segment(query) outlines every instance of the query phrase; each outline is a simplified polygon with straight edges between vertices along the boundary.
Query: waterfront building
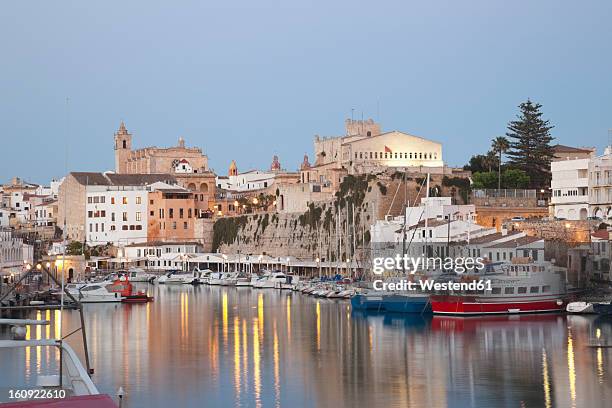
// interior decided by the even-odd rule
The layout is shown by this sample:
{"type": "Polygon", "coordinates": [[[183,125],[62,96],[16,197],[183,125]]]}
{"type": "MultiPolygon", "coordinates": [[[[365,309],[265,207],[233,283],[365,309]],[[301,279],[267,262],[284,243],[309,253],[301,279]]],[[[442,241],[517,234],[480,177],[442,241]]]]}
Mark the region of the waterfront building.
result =
{"type": "Polygon", "coordinates": [[[160,241],[156,242],[149,242],[130,244],[118,249],[117,259],[128,263],[130,266],[141,267],[154,270],[163,270],[182,269],[185,262],[188,258],[192,258],[203,252],[203,246],[198,242],[164,242],[160,241]]]}
{"type": "Polygon", "coordinates": [[[557,144],[552,147],[554,155],[552,161],[576,160],[579,159],[589,159],[595,155],[596,149],[592,147],[583,147],[579,148],[557,144]]]}
{"type": "Polygon", "coordinates": [[[15,236],[13,231],[5,229],[0,231],[0,279],[6,279],[10,276],[16,277],[25,270],[25,266],[29,264],[31,266],[33,262],[33,247],[28,244],[24,244],[23,239],[15,236]]]}
{"type": "Polygon", "coordinates": [[[336,167],[348,169],[350,174],[370,172],[376,169],[381,169],[392,167],[417,169],[426,172],[435,172],[444,173],[444,166],[441,143],[398,131],[383,132],[380,125],[371,119],[365,120],[358,120],[346,119],[345,125],[346,134],[342,136],[326,137],[315,136],[314,142],[315,160],[315,166],[332,164],[336,167]]]}
{"type": "Polygon", "coordinates": [[[590,160],[588,169],[589,173],[588,181],[589,183],[589,214],[594,217],[601,219],[608,219],[612,218],[612,145],[605,148],[603,155],[594,157],[590,160]]]}
{"type": "Polygon", "coordinates": [[[118,130],[114,135],[115,169],[116,174],[169,174],[173,176],[178,184],[194,192],[198,192],[200,202],[213,202],[215,190],[215,176],[208,166],[208,158],[198,147],[186,147],[185,141],[181,136],[176,146],[164,148],[148,147],[137,149],[132,148],[132,135],[126,128],[122,121],[118,130]]]}
{"type": "Polygon", "coordinates": [[[612,231],[605,229],[594,231],[591,236],[591,242],[593,261],[593,276],[596,280],[607,281],[612,280],[612,231]]]}
{"type": "MultiPolygon", "coordinates": [[[[176,184],[176,179],[170,174],[124,174],[104,173],[72,172],[67,176],[59,188],[58,201],[58,226],[63,229],[66,238],[71,240],[84,241],[89,230],[87,202],[89,193],[101,193],[105,191],[118,191],[122,190],[131,191],[157,182],[161,182],[171,185],[176,184]]],[[[116,211],[115,217],[122,217],[117,222],[120,227],[118,231],[123,231],[123,224],[130,225],[136,226],[135,220],[131,223],[122,221],[123,211],[116,211]]],[[[90,219],[94,224],[91,230],[95,232],[95,222],[93,213],[90,219]]],[[[94,242],[103,242],[104,238],[100,237],[94,242]]],[[[142,216],[146,223],[147,216],[145,212],[142,216]]],[[[109,229],[105,225],[105,233],[110,233],[109,229]]],[[[107,212],[105,216],[110,217],[112,212],[107,212]]],[[[146,205],[146,196],[142,205],[146,205]]],[[[91,204],[103,205],[100,202],[96,203],[91,204]]],[[[100,233],[100,228],[98,224],[98,233],[100,233]]],[[[105,205],[109,203],[105,201],[105,205]]]]}

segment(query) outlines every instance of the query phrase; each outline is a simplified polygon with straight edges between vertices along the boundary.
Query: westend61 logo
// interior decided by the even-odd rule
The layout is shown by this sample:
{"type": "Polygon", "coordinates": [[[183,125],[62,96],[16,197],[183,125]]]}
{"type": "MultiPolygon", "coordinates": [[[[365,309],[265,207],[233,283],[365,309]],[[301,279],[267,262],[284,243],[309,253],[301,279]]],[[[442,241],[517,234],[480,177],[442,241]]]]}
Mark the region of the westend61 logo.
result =
{"type": "MultiPolygon", "coordinates": [[[[469,257],[447,258],[435,257],[411,257],[407,255],[402,256],[398,254],[394,257],[378,257],[373,259],[373,273],[380,276],[386,272],[401,270],[413,274],[420,270],[439,270],[454,271],[456,274],[461,275],[467,272],[483,270],[485,266],[484,259],[480,257],[475,258],[469,257]]],[[[433,280],[420,280],[416,282],[405,279],[398,281],[392,281],[386,282],[381,279],[373,281],[373,289],[379,291],[411,291],[415,290],[428,291],[457,291],[461,290],[478,291],[491,290],[491,284],[490,280],[481,280],[469,282],[455,282],[450,280],[446,282],[437,282],[433,280]]]]}

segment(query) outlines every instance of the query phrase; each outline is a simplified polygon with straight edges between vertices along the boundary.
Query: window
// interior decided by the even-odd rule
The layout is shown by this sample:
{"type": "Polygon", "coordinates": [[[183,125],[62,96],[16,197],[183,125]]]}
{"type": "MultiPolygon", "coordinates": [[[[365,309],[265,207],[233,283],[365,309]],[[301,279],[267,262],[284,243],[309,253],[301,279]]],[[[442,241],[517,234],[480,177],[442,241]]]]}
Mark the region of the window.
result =
{"type": "Polygon", "coordinates": [[[492,294],[501,294],[501,288],[497,287],[493,287],[492,290],[492,294]]]}
{"type": "Polygon", "coordinates": [[[185,209],[181,208],[179,210],[179,217],[180,219],[184,218],[184,210],[185,209]]]}
{"type": "Polygon", "coordinates": [[[113,221],[114,223],[115,219],[115,213],[111,213],[111,221],[113,221]]]}
{"type": "Polygon", "coordinates": [[[141,229],[142,231],[142,225],[136,225],[136,230],[140,231],[141,229]]]}
{"type": "Polygon", "coordinates": [[[105,196],[101,196],[100,199],[100,203],[105,203],[105,196]]]}
{"type": "Polygon", "coordinates": [[[177,229],[177,224],[176,222],[172,222],[172,229],[175,230],[177,229]]]}
{"type": "Polygon", "coordinates": [[[542,288],[542,292],[545,293],[547,293],[551,291],[551,289],[550,285],[544,285],[542,288]]]}
{"type": "Polygon", "coordinates": [[[141,204],[141,197],[139,196],[137,197],[136,198],[136,204],[141,204]]]}
{"type": "Polygon", "coordinates": [[[141,212],[136,212],[136,221],[142,221],[142,217],[141,212]]]}
{"type": "MultiPolygon", "coordinates": [[[[188,210],[188,218],[192,218],[192,210],[190,207],[188,210]]],[[[233,208],[233,203],[232,206],[233,208]]]]}
{"type": "Polygon", "coordinates": [[[188,222],[184,222],[184,228],[185,230],[188,229],[188,222]]]}
{"type": "Polygon", "coordinates": [[[100,224],[101,232],[104,232],[105,230],[105,224],[103,223],[100,224]]]}
{"type": "Polygon", "coordinates": [[[128,214],[127,212],[123,212],[122,215],[122,220],[124,221],[128,221],[128,214]]]}
{"type": "Polygon", "coordinates": [[[111,231],[115,231],[116,230],[116,226],[115,225],[111,225],[110,229],[111,231]]]}
{"type": "Polygon", "coordinates": [[[93,218],[93,211],[88,211],[88,218],[93,218]]]}
{"type": "Polygon", "coordinates": [[[530,293],[539,293],[539,287],[537,286],[533,286],[535,287],[530,287],[530,293]]]}
{"type": "Polygon", "coordinates": [[[128,226],[127,225],[123,225],[122,228],[122,230],[127,231],[128,230],[128,226]]]}
{"type": "Polygon", "coordinates": [[[174,215],[174,211],[173,208],[170,208],[169,211],[169,218],[172,219],[174,215]]]}
{"type": "Polygon", "coordinates": [[[135,225],[130,225],[129,228],[129,230],[133,231],[134,229],[135,231],[135,225]]]}
{"type": "Polygon", "coordinates": [[[103,210],[100,212],[100,216],[104,218],[105,216],[106,218],[106,214],[105,210],[103,210]]]}
{"type": "Polygon", "coordinates": [[[93,232],[93,224],[89,224],[89,231],[90,233],[93,232]]]}
{"type": "Polygon", "coordinates": [[[527,287],[519,287],[518,290],[518,294],[526,294],[527,292],[527,287]]]}
{"type": "Polygon", "coordinates": [[[115,204],[115,197],[111,197],[111,204],[115,204]]]}
{"type": "Polygon", "coordinates": [[[141,257],[141,249],[137,249],[137,257],[141,257]]]}
{"type": "Polygon", "coordinates": [[[504,290],[504,294],[514,294],[514,287],[506,287],[504,290]]]}
{"type": "Polygon", "coordinates": [[[122,202],[124,205],[128,204],[128,199],[127,197],[123,197],[122,202]]]}
{"type": "Polygon", "coordinates": [[[88,198],[87,200],[88,204],[92,204],[92,201],[93,203],[92,197],[88,197],[88,198]]]}
{"type": "Polygon", "coordinates": [[[154,211],[152,211],[154,210],[150,211],[150,216],[153,217],[154,217],[154,211]]]}
{"type": "Polygon", "coordinates": [[[163,219],[164,217],[164,209],[159,209],[159,218],[163,219]]]}

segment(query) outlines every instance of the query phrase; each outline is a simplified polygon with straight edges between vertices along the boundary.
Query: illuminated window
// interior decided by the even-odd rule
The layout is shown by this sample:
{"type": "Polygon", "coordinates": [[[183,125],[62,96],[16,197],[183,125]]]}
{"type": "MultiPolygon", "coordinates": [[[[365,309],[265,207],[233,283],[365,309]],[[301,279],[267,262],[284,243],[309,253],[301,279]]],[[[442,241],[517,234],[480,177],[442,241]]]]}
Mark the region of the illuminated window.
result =
{"type": "Polygon", "coordinates": [[[122,201],[124,205],[127,204],[128,204],[128,199],[127,197],[123,197],[122,201]]]}

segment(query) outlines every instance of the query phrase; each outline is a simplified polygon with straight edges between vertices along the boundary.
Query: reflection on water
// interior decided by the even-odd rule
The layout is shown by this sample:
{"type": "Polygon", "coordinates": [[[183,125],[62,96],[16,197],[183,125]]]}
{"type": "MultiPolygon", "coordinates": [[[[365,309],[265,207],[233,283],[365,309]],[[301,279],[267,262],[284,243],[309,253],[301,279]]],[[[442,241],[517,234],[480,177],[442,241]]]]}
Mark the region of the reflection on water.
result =
{"type": "MultiPolygon", "coordinates": [[[[297,293],[240,288],[174,286],[149,287],[156,302],[144,305],[99,304],[85,306],[86,318],[94,380],[102,391],[114,395],[121,385],[126,393],[124,407],[219,406],[275,407],[356,406],[468,407],[485,406],[540,407],[571,406],[605,407],[612,398],[612,349],[588,347],[591,342],[612,343],[612,321],[603,318],[558,315],[494,316],[478,318],[433,317],[351,312],[346,303],[307,297],[297,293]]],[[[35,375],[57,369],[57,351],[37,347],[15,351],[0,350],[0,367],[6,375],[0,376],[0,389],[17,385],[34,385],[35,375]]],[[[51,320],[51,326],[28,329],[28,339],[59,338],[59,311],[32,313],[35,318],[51,320]]],[[[63,333],[69,333],[79,325],[78,313],[65,310],[63,333]]],[[[69,341],[77,351],[81,351],[79,334],[70,337],[69,341]]],[[[2,337],[8,336],[8,329],[3,327],[2,337]]]]}

